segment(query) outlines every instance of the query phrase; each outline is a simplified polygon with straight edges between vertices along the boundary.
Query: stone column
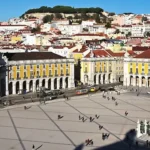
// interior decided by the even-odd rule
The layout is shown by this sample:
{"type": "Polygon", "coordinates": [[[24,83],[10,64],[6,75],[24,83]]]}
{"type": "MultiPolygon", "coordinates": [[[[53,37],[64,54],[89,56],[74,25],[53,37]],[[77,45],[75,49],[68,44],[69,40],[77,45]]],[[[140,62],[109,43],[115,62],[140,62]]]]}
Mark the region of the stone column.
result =
{"type": "MultiPolygon", "coordinates": [[[[68,86],[70,86],[70,88],[74,88],[75,87],[74,74],[74,63],[70,63],[70,77],[69,75],[70,81],[69,79],[70,85],[68,82],[68,86]]],[[[81,77],[81,74],[80,75],[81,77]]],[[[83,77],[84,77],[84,76],[83,75],[83,77]]],[[[81,82],[82,82],[82,81],[81,80],[81,82]]]]}
{"type": "Polygon", "coordinates": [[[105,74],[105,82],[107,85],[108,81],[108,74],[109,73],[105,74]]]}
{"type": "Polygon", "coordinates": [[[89,70],[90,70],[88,74],[89,80],[88,79],[88,84],[93,85],[94,83],[94,75],[95,69],[94,62],[90,61],[92,62],[89,62],[89,70]]]}
{"type": "Polygon", "coordinates": [[[103,74],[101,74],[101,84],[103,84],[103,74]]]}
{"type": "Polygon", "coordinates": [[[147,120],[146,119],[144,123],[145,127],[145,131],[144,134],[147,134],[147,120]]]}
{"type": "Polygon", "coordinates": [[[42,80],[39,80],[39,87],[42,87],[42,80]]]}
{"type": "Polygon", "coordinates": [[[54,90],[54,78],[51,78],[51,90],[54,90]]]}
{"type": "Polygon", "coordinates": [[[142,135],[140,129],[140,123],[138,119],[137,124],[137,130],[136,128],[137,132],[137,138],[138,138],[142,135]]]}
{"type": "Polygon", "coordinates": [[[33,86],[32,91],[35,92],[37,91],[36,86],[36,82],[37,81],[33,80],[33,86]]]}
{"type": "Polygon", "coordinates": [[[145,87],[148,87],[148,77],[145,77],[145,87]]]}
{"type": "Polygon", "coordinates": [[[99,84],[99,75],[97,73],[96,78],[96,84],[99,84]]]}
{"type": "Polygon", "coordinates": [[[16,91],[16,82],[13,81],[12,84],[12,93],[13,95],[17,94],[16,91]]]}
{"type": "Polygon", "coordinates": [[[9,91],[8,86],[9,82],[8,84],[8,71],[6,71],[5,83],[6,89],[4,86],[5,90],[5,94],[8,95],[9,95],[9,91]]]}
{"type": "Polygon", "coordinates": [[[27,82],[26,87],[28,93],[30,91],[29,84],[30,81],[28,80],[27,79],[26,84],[27,82]]]}
{"type": "Polygon", "coordinates": [[[60,78],[57,78],[57,89],[60,89],[60,78]]]}
{"type": "Polygon", "coordinates": [[[142,85],[142,79],[140,75],[139,77],[139,87],[143,86],[142,85]]]}
{"type": "Polygon", "coordinates": [[[48,79],[45,79],[45,88],[48,88],[48,79]]]}
{"type": "Polygon", "coordinates": [[[19,81],[19,93],[23,91],[23,81],[19,81]]]}
{"type": "Polygon", "coordinates": [[[64,77],[62,83],[63,81],[63,86],[62,84],[64,90],[66,88],[66,84],[65,79],[64,77]]]}
{"type": "Polygon", "coordinates": [[[134,75],[133,78],[133,86],[136,86],[136,79],[134,75]]]}

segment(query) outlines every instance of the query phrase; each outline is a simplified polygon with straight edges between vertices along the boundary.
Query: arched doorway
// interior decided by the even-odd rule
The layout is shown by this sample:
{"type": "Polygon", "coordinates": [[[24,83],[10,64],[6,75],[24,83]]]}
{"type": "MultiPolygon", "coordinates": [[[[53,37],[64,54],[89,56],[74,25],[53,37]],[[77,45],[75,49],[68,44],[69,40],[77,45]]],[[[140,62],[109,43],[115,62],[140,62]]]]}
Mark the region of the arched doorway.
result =
{"type": "Polygon", "coordinates": [[[29,83],[29,91],[33,91],[33,82],[32,79],[29,83]]]}
{"type": "Polygon", "coordinates": [[[51,89],[51,79],[49,79],[48,82],[48,89],[52,90],[51,89]]]}
{"type": "Polygon", "coordinates": [[[96,84],[96,75],[94,75],[94,84],[96,84]]]}
{"type": "Polygon", "coordinates": [[[66,86],[67,89],[68,87],[68,78],[67,76],[65,80],[66,86]]]}
{"type": "Polygon", "coordinates": [[[61,77],[59,83],[60,81],[60,89],[62,89],[62,79],[61,77]]]}
{"type": "Polygon", "coordinates": [[[26,91],[26,81],[24,81],[23,84],[23,92],[25,95],[26,91]]]}
{"type": "Polygon", "coordinates": [[[84,75],[84,83],[87,84],[88,82],[88,75],[84,75]]]}
{"type": "Polygon", "coordinates": [[[12,93],[12,85],[13,87],[12,82],[10,82],[9,85],[9,95],[13,94],[12,93]]]}
{"type": "Polygon", "coordinates": [[[145,77],[142,77],[142,86],[145,86],[146,81],[145,83],[145,77]]]}
{"type": "Polygon", "coordinates": [[[150,77],[148,77],[148,87],[150,87],[150,77]]]}
{"type": "Polygon", "coordinates": [[[42,82],[42,87],[45,87],[45,79],[43,79],[42,82]]]}
{"type": "Polygon", "coordinates": [[[101,73],[99,76],[99,84],[101,84],[101,73]]]}
{"type": "Polygon", "coordinates": [[[57,89],[57,78],[55,78],[54,81],[54,89],[57,89]]]}
{"type": "Polygon", "coordinates": [[[2,96],[5,96],[5,90],[6,88],[5,83],[5,79],[3,77],[3,80],[2,78],[0,82],[1,86],[0,84],[1,88],[0,89],[1,89],[0,93],[1,91],[0,95],[2,96]]]}
{"type": "Polygon", "coordinates": [[[103,84],[105,84],[105,73],[103,76],[103,84]]]}
{"type": "Polygon", "coordinates": [[[36,89],[38,92],[39,88],[39,80],[36,80],[36,89]]]}
{"type": "Polygon", "coordinates": [[[130,76],[130,85],[133,85],[133,76],[130,76]]]}
{"type": "Polygon", "coordinates": [[[136,76],[136,86],[139,86],[139,78],[140,77],[136,76]]]}
{"type": "Polygon", "coordinates": [[[19,81],[17,81],[16,84],[16,94],[19,94],[20,90],[19,92],[19,81]]]}
{"type": "Polygon", "coordinates": [[[111,74],[112,73],[108,74],[108,83],[111,83],[111,74]]]}

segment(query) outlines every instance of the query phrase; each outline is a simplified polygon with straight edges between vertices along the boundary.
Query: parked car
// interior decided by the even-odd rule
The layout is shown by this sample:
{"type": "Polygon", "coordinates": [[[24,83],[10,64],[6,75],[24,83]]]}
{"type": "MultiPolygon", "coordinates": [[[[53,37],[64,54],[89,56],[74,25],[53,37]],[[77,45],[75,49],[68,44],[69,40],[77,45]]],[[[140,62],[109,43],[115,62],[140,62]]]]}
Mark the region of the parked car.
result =
{"type": "Polygon", "coordinates": [[[46,98],[46,100],[52,100],[57,98],[57,95],[53,93],[52,93],[48,94],[48,96],[46,98]]]}

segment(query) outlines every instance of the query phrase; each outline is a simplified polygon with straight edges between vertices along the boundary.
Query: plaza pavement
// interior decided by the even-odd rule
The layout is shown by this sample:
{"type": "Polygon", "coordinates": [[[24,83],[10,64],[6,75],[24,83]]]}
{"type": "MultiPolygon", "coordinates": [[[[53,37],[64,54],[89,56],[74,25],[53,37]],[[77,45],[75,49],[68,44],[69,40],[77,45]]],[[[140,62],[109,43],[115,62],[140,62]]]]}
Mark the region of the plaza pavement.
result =
{"type": "MultiPolygon", "coordinates": [[[[72,150],[87,139],[93,139],[93,146],[85,146],[83,150],[88,150],[100,147],[110,145],[108,144],[118,143],[124,139],[126,133],[131,129],[135,129],[136,125],[137,119],[143,120],[145,119],[150,120],[150,97],[140,96],[137,97],[135,93],[124,93],[120,95],[110,94],[117,98],[118,106],[116,106],[114,101],[102,98],[102,94],[100,93],[87,96],[75,97],[68,101],[62,99],[49,102],[45,105],[44,104],[40,105],[38,102],[34,103],[26,104],[26,106],[32,106],[29,110],[24,110],[23,105],[13,106],[8,107],[4,109],[0,110],[0,150],[32,150],[33,143],[37,147],[41,146],[40,150],[72,150]],[[84,123],[81,121],[79,121],[79,115],[84,117],[89,118],[90,116],[95,117],[96,114],[101,116],[99,119],[95,119],[93,122],[89,122],[89,119],[84,123]],[[102,138],[102,133],[111,133],[108,139],[103,141],[102,138]],[[59,114],[65,116],[60,120],[56,119],[59,114]],[[101,130],[99,130],[99,125],[103,125],[105,127],[101,130]],[[124,114],[127,110],[129,114],[126,118],[124,114]]],[[[118,147],[112,146],[113,150],[128,150],[128,145],[124,142],[123,145],[118,147]]],[[[111,148],[107,149],[111,150],[111,148]]]]}

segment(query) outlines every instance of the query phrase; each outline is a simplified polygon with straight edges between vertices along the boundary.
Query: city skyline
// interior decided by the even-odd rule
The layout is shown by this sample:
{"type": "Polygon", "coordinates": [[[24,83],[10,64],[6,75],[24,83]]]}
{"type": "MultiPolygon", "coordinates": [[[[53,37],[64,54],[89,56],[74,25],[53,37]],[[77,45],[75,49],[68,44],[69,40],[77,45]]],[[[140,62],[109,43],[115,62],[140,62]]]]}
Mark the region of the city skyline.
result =
{"type": "Polygon", "coordinates": [[[141,0],[134,1],[127,0],[125,1],[116,0],[107,2],[108,1],[100,1],[96,0],[92,1],[88,1],[88,4],[86,0],[78,1],[79,0],[73,1],[71,1],[67,0],[62,2],[61,0],[58,0],[54,2],[50,2],[49,0],[43,0],[41,3],[41,0],[36,0],[28,1],[30,0],[22,1],[18,1],[20,0],[15,1],[7,0],[1,2],[0,14],[0,21],[6,21],[11,18],[20,16],[26,11],[29,9],[36,8],[40,8],[38,7],[45,6],[52,7],[58,5],[62,5],[76,7],[76,8],[81,7],[99,7],[109,12],[114,12],[118,14],[121,13],[130,12],[138,14],[147,14],[149,13],[149,9],[150,1],[146,0],[144,2],[141,0]]]}

